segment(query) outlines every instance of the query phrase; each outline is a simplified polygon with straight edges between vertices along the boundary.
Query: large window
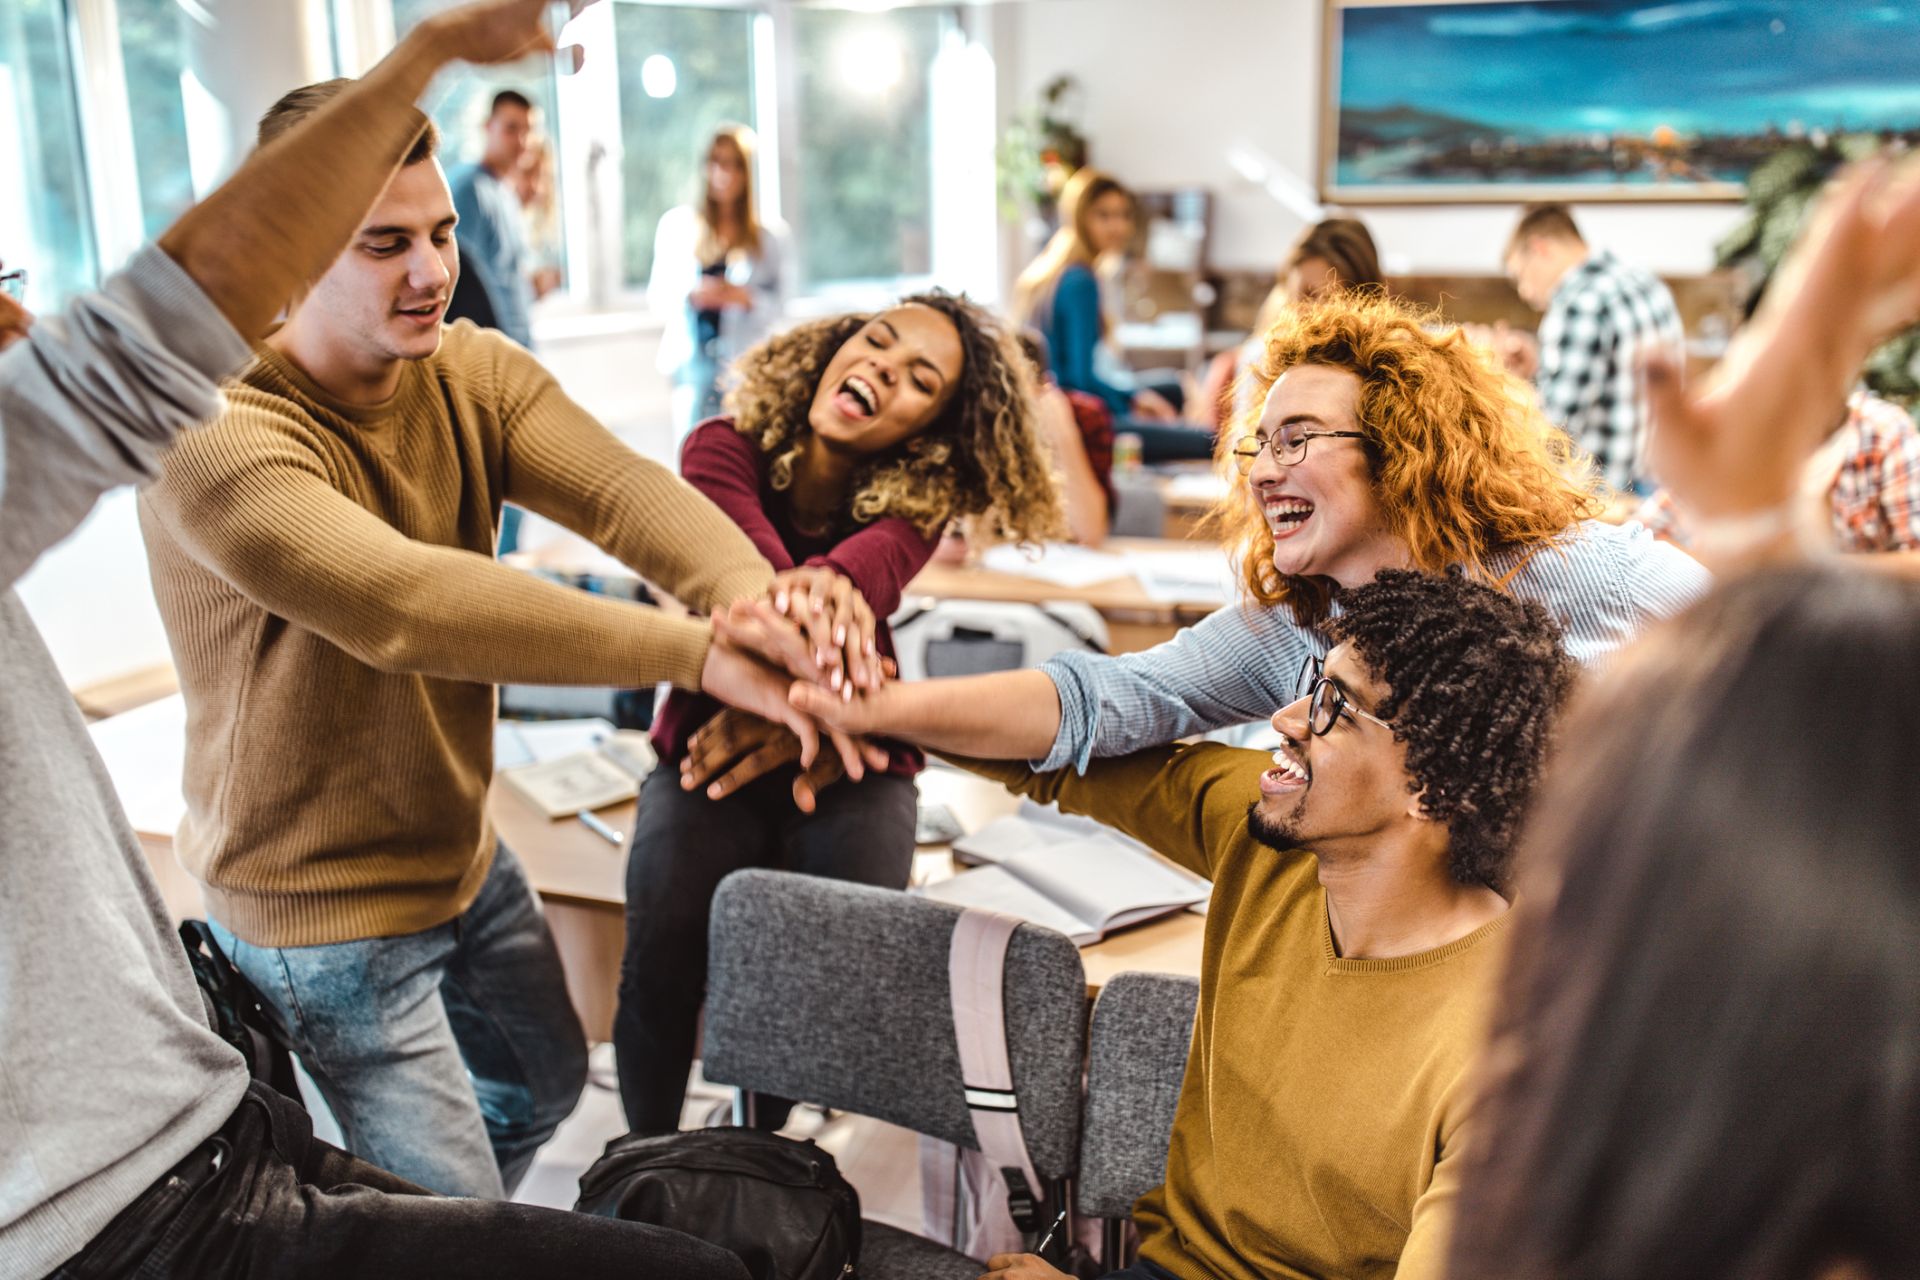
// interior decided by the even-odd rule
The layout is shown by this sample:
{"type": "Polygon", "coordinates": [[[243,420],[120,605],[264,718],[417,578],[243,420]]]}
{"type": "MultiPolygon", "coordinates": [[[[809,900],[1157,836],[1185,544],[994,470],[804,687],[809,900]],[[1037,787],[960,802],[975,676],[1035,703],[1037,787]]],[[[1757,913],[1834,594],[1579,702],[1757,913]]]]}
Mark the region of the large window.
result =
{"type": "Polygon", "coordinates": [[[812,283],[927,275],[932,269],[931,231],[933,218],[930,72],[943,33],[953,23],[949,12],[934,7],[879,12],[800,9],[794,12],[794,59],[798,75],[796,132],[801,193],[803,278],[812,283]]]}
{"type": "MultiPolygon", "coordinates": [[[[655,231],[662,215],[675,206],[700,198],[705,150],[716,126],[726,123],[755,124],[753,55],[755,14],[748,10],[624,3],[614,9],[622,149],[624,280],[631,287],[644,287],[652,267],[655,231]]],[[[763,182],[769,158],[763,157],[755,180],[763,182]]]]}
{"type": "Polygon", "coordinates": [[[194,202],[193,164],[189,148],[184,79],[189,73],[187,15],[178,0],[116,0],[118,23],[144,236],[154,238],[194,202]]]}
{"type": "MultiPolygon", "coordinates": [[[[443,163],[449,170],[464,162],[478,161],[483,144],[483,131],[494,94],[503,89],[515,89],[535,103],[538,111],[537,130],[550,138],[557,133],[554,75],[550,59],[538,56],[517,63],[485,67],[460,64],[441,73],[422,102],[442,134],[443,163]]],[[[394,31],[402,36],[426,16],[456,6],[462,0],[393,0],[394,31]]]]}
{"type": "Polygon", "coordinates": [[[64,5],[58,0],[5,0],[0,5],[0,260],[30,270],[29,307],[47,311],[94,282],[97,263],[91,232],[83,148],[66,35],[64,5]]]}

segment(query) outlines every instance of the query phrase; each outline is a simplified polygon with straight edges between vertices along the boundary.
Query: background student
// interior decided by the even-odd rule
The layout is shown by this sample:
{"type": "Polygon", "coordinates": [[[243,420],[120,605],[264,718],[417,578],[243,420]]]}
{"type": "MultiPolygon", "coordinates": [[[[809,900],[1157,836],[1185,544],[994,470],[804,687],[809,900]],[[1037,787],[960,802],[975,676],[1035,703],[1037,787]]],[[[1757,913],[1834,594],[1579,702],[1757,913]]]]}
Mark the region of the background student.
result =
{"type": "MultiPolygon", "coordinates": [[[[970,517],[999,537],[1039,540],[1061,521],[1044,444],[1038,438],[1023,355],[991,317],[962,298],[937,292],[913,296],[877,315],[852,315],[800,325],[743,358],[732,417],[707,421],[688,438],[680,459],[683,476],[731,516],[783,578],[788,607],[822,650],[848,648],[869,671],[832,675],[829,684],[866,683],[893,648],[885,623],[949,520],[970,517]]],[[[627,869],[627,931],[614,1036],[623,1103],[632,1129],[677,1128],[704,990],[709,903],[721,878],[742,866],[773,866],[896,888],[905,887],[912,862],[920,752],[898,743],[878,744],[877,767],[857,784],[824,789],[840,770],[819,760],[804,774],[797,766],[798,742],[786,727],[720,708],[714,701],[675,692],[662,708],[653,737],[663,765],[644,783],[627,869]],[[708,787],[713,760],[744,757],[751,761],[708,787]]],[[[769,1128],[783,1123],[786,1109],[775,1105],[765,1116],[769,1128]]]]}
{"type": "MultiPolygon", "coordinates": [[[[498,512],[509,499],[581,533],[699,612],[768,591],[773,573],[738,527],[666,469],[627,448],[570,400],[526,350],[495,332],[439,322],[452,277],[454,207],[427,130],[336,260],[305,286],[229,392],[221,419],[183,441],[139,501],[156,594],[187,704],[186,814],[175,849],[201,884],[220,945],[260,991],[359,1155],[436,1191],[498,1197],[514,1186],[547,1136],[572,1110],[585,1077],[585,1046],[548,928],[512,851],[497,846],[486,817],[497,683],[619,685],[665,681],[753,704],[808,734],[773,669],[714,639],[706,621],[565,588],[499,564],[493,556],[498,512]]],[[[261,122],[267,143],[345,89],[340,81],[288,93],[261,122]]]]}
{"type": "Polygon", "coordinates": [[[657,226],[648,292],[649,307],[665,322],[658,367],[673,381],[672,408],[676,443],[685,439],[694,426],[721,411],[721,379],[729,364],[770,332],[780,318],[791,282],[784,228],[761,213],[755,174],[756,138],[746,125],[726,124],[714,130],[700,169],[701,194],[697,202],[668,210],[657,226]]]}
{"type": "Polygon", "coordinates": [[[250,1081],[244,1059],[214,1033],[147,864],[67,689],[11,586],[44,550],[68,534],[106,489],[148,478],[175,435],[220,405],[217,376],[246,360],[246,335],[258,333],[299,283],[324,270],[421,130],[413,100],[448,60],[501,61],[548,48],[541,0],[492,0],[424,20],[366,78],[277,145],[266,147],[103,287],[35,326],[10,298],[0,298],[0,641],[9,673],[0,690],[0,801],[9,829],[0,846],[0,1043],[0,1275],[106,1276],[522,1276],[561,1255],[575,1274],[742,1280],[745,1268],[718,1249],[654,1228],[495,1202],[439,1199],[313,1139],[299,1106],[250,1081]]]}
{"type": "Polygon", "coordinates": [[[1017,326],[1035,328],[1044,338],[1056,382],[1064,389],[1098,396],[1113,414],[1117,429],[1141,435],[1146,459],[1209,457],[1212,440],[1210,433],[1180,424],[1178,377],[1163,378],[1163,387],[1147,386],[1119,364],[1107,344],[1109,327],[1097,272],[1103,263],[1116,262],[1131,243],[1137,227],[1134,195],[1111,175],[1083,166],[1066,182],[1058,202],[1060,226],[1037,257],[1019,274],[1010,311],[1017,326]]]}
{"type": "Polygon", "coordinates": [[[460,218],[459,239],[473,264],[481,270],[499,329],[524,347],[532,348],[530,313],[533,302],[557,282],[547,276],[538,277],[543,288],[536,289],[535,264],[530,254],[521,200],[517,191],[518,172],[533,134],[535,110],[530,99],[513,89],[503,89],[495,95],[483,129],[484,148],[480,161],[457,169],[449,179],[455,208],[460,218]]]}
{"type": "Polygon", "coordinates": [[[1196,407],[1221,431],[1256,408],[1254,380],[1240,380],[1241,369],[1259,362],[1266,335],[1287,307],[1341,291],[1384,290],[1386,284],[1374,240],[1363,222],[1351,216],[1327,218],[1306,229],[1290,250],[1274,284],[1258,308],[1248,341],[1215,357],[1209,364],[1196,407]]]}
{"type": "Polygon", "coordinates": [[[1591,250],[1564,204],[1540,204],[1527,207],[1512,233],[1502,260],[1507,274],[1526,304],[1544,313],[1536,342],[1506,331],[1498,336],[1505,357],[1524,373],[1529,362],[1546,417],[1568,433],[1596,461],[1602,479],[1615,490],[1646,493],[1647,406],[1638,371],[1643,356],[1683,351],[1684,329],[1667,285],[1652,273],[1624,262],[1607,250],[1591,250]]]}

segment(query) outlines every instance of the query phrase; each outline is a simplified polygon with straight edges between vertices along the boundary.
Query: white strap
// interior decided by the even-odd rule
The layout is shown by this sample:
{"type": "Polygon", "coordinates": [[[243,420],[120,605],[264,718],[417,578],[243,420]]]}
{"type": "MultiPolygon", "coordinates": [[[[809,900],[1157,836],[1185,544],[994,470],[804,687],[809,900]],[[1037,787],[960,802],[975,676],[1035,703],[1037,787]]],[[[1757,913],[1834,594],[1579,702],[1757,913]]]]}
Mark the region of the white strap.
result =
{"type": "Polygon", "coordinates": [[[1020,1171],[1036,1199],[1044,1190],[1030,1160],[1014,1094],[1003,1002],[1005,958],[1010,939],[1020,920],[1003,914],[969,909],[956,922],[950,949],[949,971],[956,1040],[967,1104],[981,1150],[995,1168],[1020,1171]]]}

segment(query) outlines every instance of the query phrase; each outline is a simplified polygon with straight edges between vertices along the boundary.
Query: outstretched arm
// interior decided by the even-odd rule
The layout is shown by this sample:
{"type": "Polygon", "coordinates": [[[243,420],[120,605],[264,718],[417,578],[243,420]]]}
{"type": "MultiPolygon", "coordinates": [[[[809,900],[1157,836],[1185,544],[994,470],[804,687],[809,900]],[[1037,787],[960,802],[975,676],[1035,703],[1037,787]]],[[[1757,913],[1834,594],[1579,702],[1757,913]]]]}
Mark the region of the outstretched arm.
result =
{"type": "MultiPolygon", "coordinates": [[[[1281,616],[1283,611],[1231,604],[1148,651],[1111,656],[1074,652],[1057,655],[1040,669],[915,683],[876,690],[827,716],[842,728],[902,738],[933,749],[989,758],[1027,758],[1043,770],[1078,765],[1217,728],[1261,719],[1292,699],[1292,685],[1306,655],[1317,650],[1309,633],[1281,616]]],[[[825,705],[822,698],[796,691],[796,705],[810,711],[825,705]]]]}
{"type": "Polygon", "coordinates": [[[1050,752],[1060,725],[1060,700],[1052,680],[1040,669],[1021,670],[905,683],[892,682],[848,701],[815,685],[796,685],[790,694],[793,705],[824,723],[851,733],[896,738],[937,751],[987,759],[1039,760],[1050,752]]]}

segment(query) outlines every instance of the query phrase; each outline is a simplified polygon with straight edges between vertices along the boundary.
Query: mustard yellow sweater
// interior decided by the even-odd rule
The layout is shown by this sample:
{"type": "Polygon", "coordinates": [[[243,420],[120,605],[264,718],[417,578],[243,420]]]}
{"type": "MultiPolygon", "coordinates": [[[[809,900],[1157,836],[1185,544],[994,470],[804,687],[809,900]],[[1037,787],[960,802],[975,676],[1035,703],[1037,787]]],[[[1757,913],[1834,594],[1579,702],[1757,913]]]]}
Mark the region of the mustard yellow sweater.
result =
{"type": "Polygon", "coordinates": [[[1092,763],[1084,777],[1068,771],[1034,775],[1019,765],[964,763],[1024,794],[1107,822],[1215,882],[1206,924],[1198,1012],[1163,1184],[1134,1206],[1144,1256],[1185,1280],[1439,1280],[1467,1125],[1467,1072],[1482,1035],[1504,947],[1505,916],[1433,952],[1386,960],[1342,959],[1336,954],[1315,858],[1305,850],[1280,854],[1253,841],[1245,817],[1269,758],[1261,753],[1203,744],[1160,748],[1092,763]]]}
{"type": "Polygon", "coordinates": [[[463,322],[449,327],[437,355],[408,365],[393,399],[370,409],[337,402],[268,347],[225,391],[229,406],[213,425],[183,436],[139,504],[155,589],[188,704],[187,813],[176,846],[220,922],[255,945],[309,945],[422,931],[459,915],[479,891],[494,850],[483,802],[491,776],[495,683],[645,685],[663,680],[696,690],[710,637],[706,623],[554,585],[497,564],[492,553],[502,500],[512,500],[582,534],[697,611],[764,591],[772,572],[733,523],[669,471],[626,448],[567,397],[528,353],[498,335],[463,322]]]}

